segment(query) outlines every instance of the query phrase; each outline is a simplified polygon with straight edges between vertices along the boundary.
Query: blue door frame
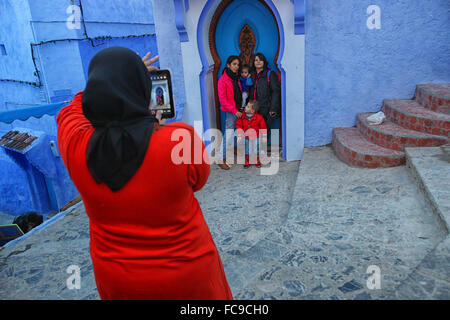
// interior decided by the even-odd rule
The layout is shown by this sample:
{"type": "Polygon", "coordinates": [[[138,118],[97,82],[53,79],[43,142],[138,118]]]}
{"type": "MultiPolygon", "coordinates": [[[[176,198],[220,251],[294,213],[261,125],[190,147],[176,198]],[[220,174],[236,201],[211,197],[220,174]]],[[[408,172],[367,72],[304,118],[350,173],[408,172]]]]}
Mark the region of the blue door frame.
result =
{"type": "MultiPolygon", "coordinates": [[[[235,0],[228,5],[221,15],[216,27],[215,38],[216,49],[220,59],[221,63],[219,70],[219,78],[222,73],[226,65],[226,61],[229,56],[234,55],[239,56],[240,52],[239,41],[239,36],[244,26],[247,25],[253,30],[255,37],[255,48],[253,53],[261,52],[265,55],[269,63],[269,67],[274,70],[277,70],[274,60],[278,51],[279,40],[278,29],[276,22],[273,18],[272,13],[260,1],[250,0],[235,0]]],[[[220,110],[221,128],[224,135],[225,121],[225,113],[220,110]]],[[[280,129],[280,121],[278,120],[272,125],[271,129],[280,129]]]]}
{"type": "MultiPolygon", "coordinates": [[[[217,0],[207,0],[207,1],[202,10],[197,27],[197,44],[202,65],[202,69],[199,75],[201,95],[203,127],[204,132],[211,128],[208,121],[208,102],[206,84],[206,76],[210,69],[211,65],[207,55],[207,49],[209,52],[209,47],[205,37],[204,36],[204,32],[207,28],[208,18],[212,9],[217,2],[217,0]]],[[[271,0],[264,0],[264,2],[273,14],[272,21],[275,16],[275,21],[278,28],[279,43],[278,54],[276,65],[281,74],[281,85],[282,107],[282,115],[281,119],[283,128],[286,128],[286,106],[285,102],[286,92],[286,88],[285,83],[286,75],[284,70],[280,63],[284,53],[284,30],[281,18],[276,7],[271,0]]],[[[286,159],[286,134],[282,134],[282,157],[286,159]]],[[[247,2],[258,2],[255,0],[251,1],[247,0],[237,0],[236,3],[247,2]]],[[[209,140],[204,142],[209,145],[209,140]]],[[[236,48],[239,48],[238,43],[236,48]]]]}

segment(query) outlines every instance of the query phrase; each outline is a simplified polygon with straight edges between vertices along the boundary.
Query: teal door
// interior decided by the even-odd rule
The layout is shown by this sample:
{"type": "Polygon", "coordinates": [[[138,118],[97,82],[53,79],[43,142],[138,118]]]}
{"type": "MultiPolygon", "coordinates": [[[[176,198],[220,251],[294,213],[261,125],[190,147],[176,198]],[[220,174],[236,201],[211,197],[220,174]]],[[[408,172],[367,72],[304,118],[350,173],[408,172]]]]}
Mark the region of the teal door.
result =
{"type": "MultiPolygon", "coordinates": [[[[215,33],[215,42],[217,53],[220,59],[221,63],[218,73],[219,77],[225,67],[227,58],[232,55],[240,56],[243,62],[252,66],[253,54],[260,52],[264,54],[268,61],[271,69],[277,71],[278,69],[274,61],[277,56],[279,45],[279,34],[277,25],[272,13],[261,1],[255,0],[233,0],[226,8],[223,12],[218,21],[215,33]]],[[[221,127],[225,128],[225,117],[223,111],[220,111],[221,127]]],[[[279,120],[271,128],[280,128],[279,120]]]]}
{"type": "Polygon", "coordinates": [[[241,48],[239,41],[242,37],[241,33],[246,25],[250,28],[254,36],[254,44],[253,53],[260,52],[264,54],[269,62],[270,68],[277,70],[274,61],[278,50],[279,38],[277,25],[272,14],[266,6],[259,1],[255,0],[235,0],[224,10],[218,22],[215,35],[216,49],[221,61],[219,76],[226,64],[226,59],[231,55],[236,55],[240,56],[243,48],[241,48]]]}

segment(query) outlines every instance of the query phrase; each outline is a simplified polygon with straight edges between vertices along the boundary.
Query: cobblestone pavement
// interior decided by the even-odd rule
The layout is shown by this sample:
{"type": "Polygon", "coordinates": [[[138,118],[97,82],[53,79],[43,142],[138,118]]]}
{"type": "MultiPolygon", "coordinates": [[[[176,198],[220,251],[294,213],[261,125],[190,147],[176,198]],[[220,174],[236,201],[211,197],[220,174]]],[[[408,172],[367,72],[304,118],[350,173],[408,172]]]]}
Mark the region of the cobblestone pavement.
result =
{"type": "MultiPolygon", "coordinates": [[[[259,169],[252,167],[246,170],[237,164],[230,171],[223,171],[214,166],[207,184],[196,194],[222,258],[226,275],[235,299],[389,299],[405,282],[426,256],[430,257],[447,236],[447,232],[431,209],[406,166],[383,169],[363,169],[350,167],[336,159],[330,146],[306,148],[301,162],[281,162],[278,174],[270,176],[259,175],[259,169]],[[371,275],[365,272],[370,265],[376,265],[381,272],[381,289],[368,290],[367,281],[371,275]]],[[[24,240],[0,250],[0,299],[99,299],[95,283],[89,251],[88,219],[81,205],[53,224],[24,240]],[[69,275],[66,268],[75,264],[81,268],[81,289],[69,290],[66,283],[69,275]]],[[[450,298],[445,286],[440,289],[438,297],[450,298]]]]}

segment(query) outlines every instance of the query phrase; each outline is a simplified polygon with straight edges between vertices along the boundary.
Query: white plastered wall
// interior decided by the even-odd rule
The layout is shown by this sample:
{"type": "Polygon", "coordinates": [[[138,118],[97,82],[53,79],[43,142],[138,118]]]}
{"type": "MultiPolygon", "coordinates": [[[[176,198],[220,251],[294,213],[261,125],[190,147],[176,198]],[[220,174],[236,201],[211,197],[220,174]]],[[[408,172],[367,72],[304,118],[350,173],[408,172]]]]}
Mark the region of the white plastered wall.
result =
{"type": "Polygon", "coordinates": [[[283,132],[286,136],[286,161],[300,160],[302,158],[304,146],[304,113],[305,65],[305,35],[296,35],[294,32],[294,6],[291,1],[279,0],[275,0],[274,3],[283,22],[284,34],[284,51],[281,64],[286,73],[286,93],[285,98],[286,104],[286,111],[285,115],[286,127],[283,132]]]}

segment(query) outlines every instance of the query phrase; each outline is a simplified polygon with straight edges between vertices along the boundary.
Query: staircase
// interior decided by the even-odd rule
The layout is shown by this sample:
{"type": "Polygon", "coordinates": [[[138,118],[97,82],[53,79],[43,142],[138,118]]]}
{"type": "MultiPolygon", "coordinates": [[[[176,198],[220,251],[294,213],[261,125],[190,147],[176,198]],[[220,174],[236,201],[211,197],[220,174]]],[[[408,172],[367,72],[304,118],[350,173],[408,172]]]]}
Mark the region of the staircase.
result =
{"type": "Polygon", "coordinates": [[[333,129],[332,145],[335,153],[340,160],[352,166],[371,168],[400,166],[405,163],[405,147],[431,147],[443,145],[449,142],[450,126],[450,84],[421,84],[416,87],[414,100],[383,100],[382,111],[386,114],[386,119],[381,125],[373,125],[368,123],[367,118],[374,113],[361,113],[357,115],[356,127],[338,127],[333,129]]]}

